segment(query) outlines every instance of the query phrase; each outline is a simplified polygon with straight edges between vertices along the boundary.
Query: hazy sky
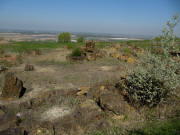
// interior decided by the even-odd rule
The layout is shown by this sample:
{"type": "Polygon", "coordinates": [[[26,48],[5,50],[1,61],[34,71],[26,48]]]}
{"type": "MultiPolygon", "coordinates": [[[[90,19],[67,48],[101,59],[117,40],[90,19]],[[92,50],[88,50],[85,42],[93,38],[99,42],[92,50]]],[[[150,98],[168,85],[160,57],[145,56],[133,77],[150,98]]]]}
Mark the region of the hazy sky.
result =
{"type": "MultiPolygon", "coordinates": [[[[180,0],[0,0],[0,29],[10,29],[43,30],[78,32],[94,32],[103,33],[126,34],[151,35],[158,35],[161,31],[166,22],[173,14],[178,13],[180,16],[180,0]]],[[[178,25],[176,29],[176,33],[180,36],[180,25],[178,25]]]]}

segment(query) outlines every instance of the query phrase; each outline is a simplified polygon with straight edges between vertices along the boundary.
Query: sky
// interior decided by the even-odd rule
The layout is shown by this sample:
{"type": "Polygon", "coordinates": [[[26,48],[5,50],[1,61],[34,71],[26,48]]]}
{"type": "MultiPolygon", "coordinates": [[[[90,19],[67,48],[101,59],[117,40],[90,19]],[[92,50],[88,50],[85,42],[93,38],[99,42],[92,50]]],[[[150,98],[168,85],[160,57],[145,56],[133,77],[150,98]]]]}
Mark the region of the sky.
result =
{"type": "MultiPolygon", "coordinates": [[[[79,32],[107,33],[118,34],[153,35],[159,35],[166,24],[167,20],[171,18],[174,14],[178,13],[180,16],[180,0],[0,0],[0,29],[6,29],[33,30],[56,31],[79,32]]],[[[175,30],[175,33],[180,37],[180,25],[178,25],[175,30]]]]}

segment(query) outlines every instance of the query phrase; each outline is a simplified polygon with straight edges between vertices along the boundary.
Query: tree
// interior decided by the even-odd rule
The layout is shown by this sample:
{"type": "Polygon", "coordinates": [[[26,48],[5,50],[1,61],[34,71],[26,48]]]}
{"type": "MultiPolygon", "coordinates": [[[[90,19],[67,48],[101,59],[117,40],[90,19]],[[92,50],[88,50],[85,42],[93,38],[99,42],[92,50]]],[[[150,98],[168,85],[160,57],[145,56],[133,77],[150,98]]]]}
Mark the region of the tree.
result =
{"type": "Polygon", "coordinates": [[[61,33],[58,37],[58,42],[61,43],[67,43],[71,42],[71,37],[70,33],[66,32],[61,33]]]}
{"type": "Polygon", "coordinates": [[[164,54],[168,55],[170,50],[171,50],[171,51],[175,49],[175,43],[176,35],[174,33],[174,29],[178,23],[179,22],[178,18],[179,18],[178,14],[177,14],[173,16],[172,19],[167,22],[167,27],[164,28],[162,32],[161,47],[163,48],[164,54]]]}
{"type": "Polygon", "coordinates": [[[161,52],[164,54],[163,57],[164,55],[166,60],[166,57],[170,57],[167,55],[170,55],[170,52],[174,52],[177,48],[178,50],[178,48],[175,43],[175,42],[177,39],[175,34],[174,33],[174,29],[178,23],[179,22],[178,18],[178,14],[176,15],[174,15],[171,20],[170,19],[167,23],[167,25],[163,30],[161,36],[157,37],[156,36],[153,40],[153,44],[154,43],[152,48],[158,50],[158,49],[162,51],[161,52]]]}
{"type": "Polygon", "coordinates": [[[83,43],[84,42],[84,38],[85,37],[82,36],[78,37],[77,42],[79,43],[83,43]]]}

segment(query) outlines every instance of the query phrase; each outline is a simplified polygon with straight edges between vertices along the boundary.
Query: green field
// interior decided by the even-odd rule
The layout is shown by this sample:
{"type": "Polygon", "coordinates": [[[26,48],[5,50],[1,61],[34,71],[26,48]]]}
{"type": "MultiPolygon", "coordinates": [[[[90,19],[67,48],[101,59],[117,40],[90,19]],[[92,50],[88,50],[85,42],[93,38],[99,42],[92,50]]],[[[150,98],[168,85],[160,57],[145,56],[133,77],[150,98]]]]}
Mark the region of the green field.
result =
{"type": "MultiPolygon", "coordinates": [[[[4,45],[0,45],[0,49],[1,48],[5,51],[15,52],[19,52],[19,53],[28,51],[32,50],[41,49],[54,49],[67,46],[68,49],[73,49],[81,46],[85,44],[83,43],[59,43],[52,41],[31,41],[15,42],[13,41],[8,44],[4,45]]],[[[122,45],[127,46],[132,46],[132,45],[145,49],[151,46],[152,42],[149,40],[144,40],[140,41],[128,41],[110,42],[97,42],[96,45],[97,48],[102,48],[119,43],[122,45]]]]}

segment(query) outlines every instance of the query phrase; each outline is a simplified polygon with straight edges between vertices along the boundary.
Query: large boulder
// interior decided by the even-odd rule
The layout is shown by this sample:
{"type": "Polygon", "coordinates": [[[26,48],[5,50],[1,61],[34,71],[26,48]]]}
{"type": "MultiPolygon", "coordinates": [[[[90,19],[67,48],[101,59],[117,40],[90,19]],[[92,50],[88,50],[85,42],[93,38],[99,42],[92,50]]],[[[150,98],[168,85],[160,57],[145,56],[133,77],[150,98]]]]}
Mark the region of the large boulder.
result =
{"type": "Polygon", "coordinates": [[[23,86],[23,82],[16,77],[13,73],[10,72],[6,74],[5,79],[4,86],[3,88],[1,97],[6,98],[21,98],[19,97],[23,96],[24,92],[25,92],[25,88],[23,86]]]}

